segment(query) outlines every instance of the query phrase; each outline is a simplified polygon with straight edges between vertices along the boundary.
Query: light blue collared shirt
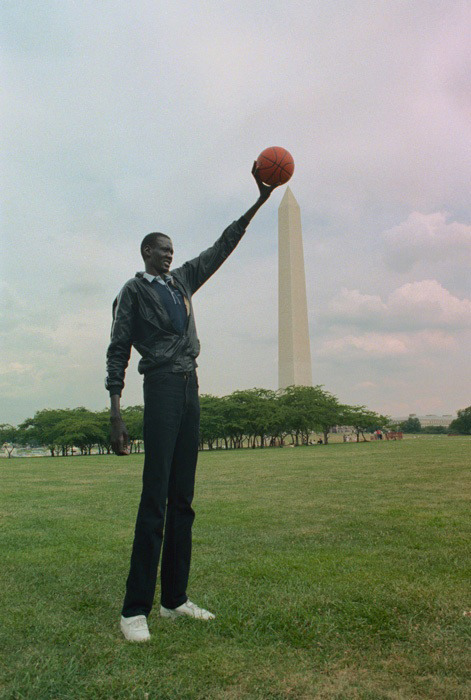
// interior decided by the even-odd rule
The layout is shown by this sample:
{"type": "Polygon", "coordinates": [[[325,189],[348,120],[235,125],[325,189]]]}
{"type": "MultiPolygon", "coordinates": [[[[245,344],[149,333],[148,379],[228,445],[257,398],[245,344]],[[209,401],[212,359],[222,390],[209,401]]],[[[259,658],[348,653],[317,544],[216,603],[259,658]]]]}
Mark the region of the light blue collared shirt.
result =
{"type": "Polygon", "coordinates": [[[173,277],[168,274],[154,276],[149,273],[145,272],[143,274],[144,278],[151,283],[155,281],[164,286],[170,291],[173,300],[175,304],[180,304],[181,302],[178,296],[172,288],[173,282],[173,277]]]}

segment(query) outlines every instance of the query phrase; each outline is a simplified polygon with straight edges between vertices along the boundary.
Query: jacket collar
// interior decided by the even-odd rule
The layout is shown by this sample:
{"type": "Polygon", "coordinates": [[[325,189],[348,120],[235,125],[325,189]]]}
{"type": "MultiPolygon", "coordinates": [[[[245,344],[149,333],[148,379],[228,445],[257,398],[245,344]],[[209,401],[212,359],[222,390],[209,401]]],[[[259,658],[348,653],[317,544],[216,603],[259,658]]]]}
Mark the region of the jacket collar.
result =
{"type": "Polygon", "coordinates": [[[142,274],[143,276],[147,281],[151,283],[155,281],[156,281],[162,284],[169,283],[173,283],[173,279],[172,275],[168,274],[164,274],[155,276],[150,274],[151,273],[143,272],[142,274]]]}

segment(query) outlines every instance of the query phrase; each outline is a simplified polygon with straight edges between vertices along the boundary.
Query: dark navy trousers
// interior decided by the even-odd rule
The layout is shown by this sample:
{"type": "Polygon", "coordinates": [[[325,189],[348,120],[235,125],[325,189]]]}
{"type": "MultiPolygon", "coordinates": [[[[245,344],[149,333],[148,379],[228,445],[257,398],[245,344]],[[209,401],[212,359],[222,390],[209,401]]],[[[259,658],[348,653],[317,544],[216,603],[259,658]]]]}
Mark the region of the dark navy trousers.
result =
{"type": "Polygon", "coordinates": [[[156,585],[158,564],[162,552],[161,571],[161,604],[168,608],[176,608],[187,600],[186,590],[188,581],[191,558],[192,525],[195,515],[192,506],[199,439],[199,418],[200,414],[197,377],[195,372],[185,373],[159,373],[147,375],[144,380],[144,435],[145,457],[141,498],[136,523],[129,575],[127,580],[122,615],[128,617],[141,614],[148,615],[152,608],[156,585]]]}

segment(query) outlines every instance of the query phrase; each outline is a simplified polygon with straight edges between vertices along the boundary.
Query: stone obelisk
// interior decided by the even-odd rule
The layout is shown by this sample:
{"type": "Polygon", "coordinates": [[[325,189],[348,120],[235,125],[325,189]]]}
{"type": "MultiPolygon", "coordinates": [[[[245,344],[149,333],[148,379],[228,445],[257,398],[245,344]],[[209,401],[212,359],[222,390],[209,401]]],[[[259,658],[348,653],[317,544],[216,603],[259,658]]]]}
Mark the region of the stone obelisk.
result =
{"type": "Polygon", "coordinates": [[[279,351],[279,388],[285,388],[291,385],[312,386],[312,374],[304,261],[300,208],[291,190],[288,186],[278,209],[279,295],[279,331],[278,335],[279,351]]]}

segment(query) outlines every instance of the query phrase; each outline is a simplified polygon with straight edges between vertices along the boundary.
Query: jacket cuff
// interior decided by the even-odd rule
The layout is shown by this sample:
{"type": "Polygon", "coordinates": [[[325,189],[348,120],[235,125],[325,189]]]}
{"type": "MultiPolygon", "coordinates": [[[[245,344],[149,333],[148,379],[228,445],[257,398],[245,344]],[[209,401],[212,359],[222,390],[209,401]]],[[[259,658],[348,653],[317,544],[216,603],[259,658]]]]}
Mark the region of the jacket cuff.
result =
{"type": "Polygon", "coordinates": [[[108,389],[110,397],[114,395],[117,395],[121,397],[122,389],[120,386],[109,386],[108,389]]]}
{"type": "Polygon", "coordinates": [[[250,222],[249,221],[245,216],[241,216],[237,222],[244,230],[246,229],[250,222]]]}

